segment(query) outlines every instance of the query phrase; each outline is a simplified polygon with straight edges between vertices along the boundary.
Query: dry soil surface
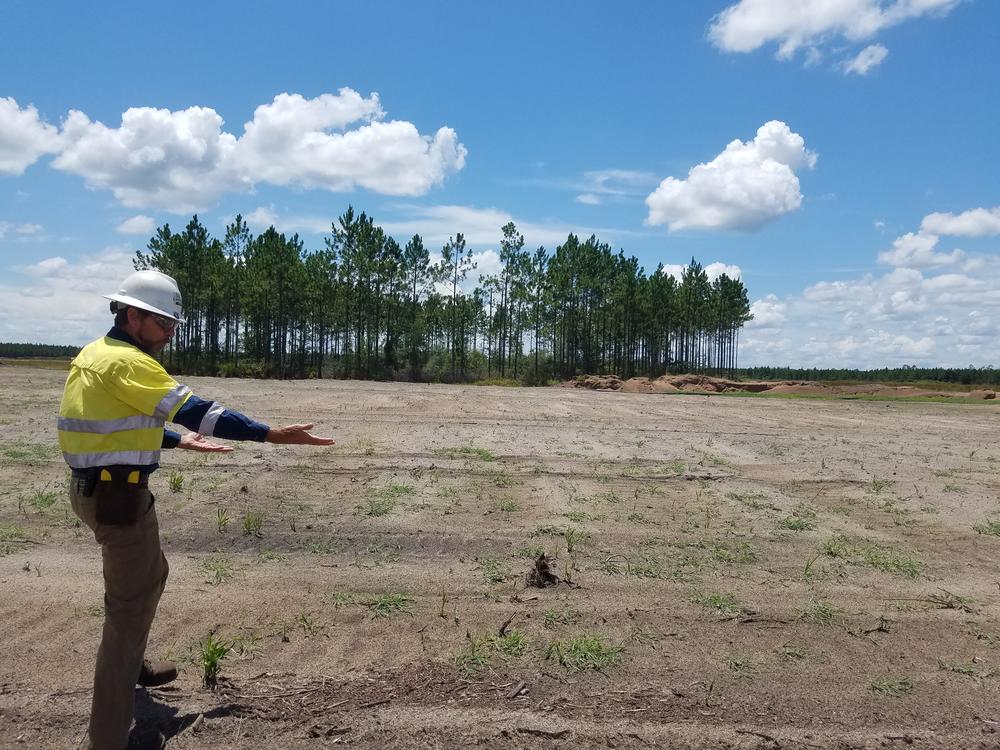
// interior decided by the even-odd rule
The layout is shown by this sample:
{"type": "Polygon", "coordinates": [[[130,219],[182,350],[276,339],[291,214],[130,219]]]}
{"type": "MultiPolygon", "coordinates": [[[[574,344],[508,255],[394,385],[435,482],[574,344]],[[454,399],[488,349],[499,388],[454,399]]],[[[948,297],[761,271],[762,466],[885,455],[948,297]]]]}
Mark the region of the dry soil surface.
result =
{"type": "MultiPolygon", "coordinates": [[[[998,412],[990,402],[958,404],[801,400],[343,382],[276,382],[190,378],[194,391],[273,424],[309,419],[339,442],[326,450],[240,443],[231,455],[167,452],[153,484],[171,576],[151,635],[150,653],[182,662],[181,678],[166,688],[137,692],[139,731],[162,730],[170,748],[521,748],[1000,748],[1000,535],[998,412]],[[214,691],[202,687],[201,644],[209,634],[232,645],[214,691]],[[553,559],[554,587],[532,588],[525,579],[541,550],[553,559]]],[[[103,615],[99,548],[67,507],[65,468],[54,444],[63,373],[3,366],[0,376],[0,747],[74,747],[87,722],[91,673],[103,615]]]]}

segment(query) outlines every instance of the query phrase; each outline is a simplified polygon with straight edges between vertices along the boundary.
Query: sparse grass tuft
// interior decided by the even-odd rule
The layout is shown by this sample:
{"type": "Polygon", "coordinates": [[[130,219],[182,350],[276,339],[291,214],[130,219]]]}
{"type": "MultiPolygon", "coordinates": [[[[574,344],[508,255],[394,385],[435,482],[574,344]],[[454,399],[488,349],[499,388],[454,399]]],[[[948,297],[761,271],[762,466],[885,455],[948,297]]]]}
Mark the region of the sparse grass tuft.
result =
{"type": "Polygon", "coordinates": [[[0,524],[0,557],[8,555],[23,549],[26,536],[25,530],[21,527],[15,524],[0,524]]]}
{"type": "Polygon", "coordinates": [[[324,597],[333,607],[338,609],[350,605],[356,604],[357,602],[355,595],[349,592],[337,591],[332,591],[324,597]]]}
{"type": "Polygon", "coordinates": [[[25,538],[26,534],[25,530],[21,527],[14,524],[2,524],[0,527],[0,542],[7,541],[7,542],[14,541],[14,542],[19,541],[25,538]]]}
{"type": "Polygon", "coordinates": [[[169,488],[172,493],[180,493],[183,489],[184,481],[184,477],[182,473],[176,471],[172,471],[169,476],[168,483],[169,488]]]}
{"type": "Polygon", "coordinates": [[[475,447],[471,446],[463,446],[439,448],[431,450],[435,455],[446,458],[477,458],[486,462],[491,462],[495,460],[494,454],[490,451],[484,448],[475,447]]]}
{"type": "Polygon", "coordinates": [[[249,510],[244,517],[242,527],[242,532],[244,536],[251,536],[257,538],[263,537],[262,530],[264,519],[263,514],[249,510]]]}
{"type": "Polygon", "coordinates": [[[749,678],[758,670],[750,656],[739,654],[728,654],[723,658],[729,669],[741,678],[749,678]]]}
{"type": "Polygon", "coordinates": [[[519,511],[521,509],[519,504],[515,501],[508,498],[500,500],[497,504],[498,510],[505,513],[511,513],[519,511]]]}
{"type": "Polygon", "coordinates": [[[410,485],[402,483],[389,483],[376,492],[378,496],[391,498],[397,500],[415,494],[414,488],[410,485]]]}
{"type": "Polygon", "coordinates": [[[776,654],[782,658],[788,660],[802,660],[809,654],[805,647],[789,644],[785,644],[774,650],[776,654]]]}
{"type": "Polygon", "coordinates": [[[387,515],[394,510],[396,503],[393,498],[385,497],[375,497],[367,499],[366,503],[362,508],[362,514],[371,517],[379,517],[387,515]]]}
{"type": "Polygon", "coordinates": [[[202,569],[207,575],[206,582],[212,585],[219,585],[231,579],[234,574],[234,570],[232,560],[227,556],[219,556],[211,557],[202,562],[202,569]]]}
{"type": "Polygon", "coordinates": [[[309,554],[326,555],[335,553],[341,550],[341,544],[333,539],[311,541],[307,546],[309,554]]]}
{"type": "Polygon", "coordinates": [[[973,528],[977,533],[984,535],[1000,536],[1000,519],[988,519],[982,523],[974,525],[973,528]]]}
{"type": "Polygon", "coordinates": [[[714,594],[698,594],[693,597],[693,601],[708,609],[713,610],[719,614],[728,617],[738,617],[743,615],[752,614],[753,610],[740,603],[733,594],[729,593],[725,594],[714,594]]]}
{"type": "Polygon", "coordinates": [[[216,687],[222,660],[227,656],[231,649],[231,644],[226,643],[210,634],[201,643],[197,662],[203,669],[203,686],[212,689],[216,687]]]}
{"type": "Polygon", "coordinates": [[[814,601],[798,611],[795,619],[815,624],[826,626],[832,625],[835,617],[839,610],[830,603],[821,601],[814,601]]]}
{"type": "Polygon", "coordinates": [[[491,655],[491,645],[487,637],[476,637],[467,632],[466,636],[469,642],[468,648],[455,656],[455,665],[463,675],[469,676],[477,674],[489,666],[491,655]]]}
{"type": "Polygon", "coordinates": [[[231,518],[225,508],[219,508],[217,511],[217,529],[219,534],[225,533],[231,520],[231,518]]]}
{"type": "Polygon", "coordinates": [[[299,613],[294,623],[303,630],[304,635],[308,638],[320,630],[324,627],[320,622],[317,616],[310,612],[303,611],[299,613]]]}
{"type": "Polygon", "coordinates": [[[571,671],[600,670],[618,665],[622,659],[623,647],[609,644],[603,635],[590,633],[581,633],[566,641],[552,641],[546,650],[545,659],[555,658],[562,666],[571,671]]]}
{"type": "Polygon", "coordinates": [[[577,528],[568,528],[563,531],[563,536],[566,543],[567,552],[572,554],[576,549],[586,538],[586,533],[577,528]]]}
{"type": "Polygon", "coordinates": [[[757,561],[759,556],[757,550],[751,543],[742,541],[735,542],[721,541],[714,542],[703,542],[701,546],[706,547],[710,552],[713,559],[719,562],[728,564],[739,563],[752,563],[757,561]]]}
{"type": "Polygon", "coordinates": [[[54,505],[58,500],[60,493],[53,491],[36,491],[23,499],[23,502],[40,511],[46,510],[54,505]]]}
{"type": "Polygon", "coordinates": [[[528,642],[526,635],[520,630],[515,628],[502,635],[497,635],[492,638],[492,643],[496,651],[507,657],[515,657],[523,655],[527,649],[528,642]]]}
{"type": "Polygon", "coordinates": [[[516,554],[521,557],[533,560],[537,559],[539,555],[544,554],[544,548],[536,545],[527,545],[519,548],[516,554]]]}
{"type": "Polygon", "coordinates": [[[406,594],[398,593],[375,594],[364,603],[371,610],[373,618],[389,618],[399,614],[411,614],[414,598],[406,594]]]}
{"type": "Polygon", "coordinates": [[[501,582],[506,579],[508,574],[499,560],[491,558],[485,558],[480,560],[478,566],[487,585],[492,585],[501,582]]]}
{"type": "Polygon", "coordinates": [[[888,488],[893,484],[892,480],[877,478],[873,478],[869,485],[869,491],[873,494],[877,495],[888,488]]]}
{"type": "Polygon", "coordinates": [[[976,678],[983,679],[1000,674],[1000,670],[994,669],[980,669],[977,664],[968,662],[939,662],[939,669],[976,678]]]}
{"type": "Polygon", "coordinates": [[[769,498],[765,493],[751,491],[749,492],[733,492],[727,493],[726,497],[736,501],[751,509],[758,510],[778,510],[778,508],[769,498]]]}
{"type": "Polygon", "coordinates": [[[814,530],[816,526],[815,522],[811,520],[794,516],[788,516],[780,520],[778,525],[780,528],[795,531],[805,531],[814,530]]]}
{"type": "Polygon", "coordinates": [[[552,608],[546,609],[543,614],[543,622],[545,626],[550,628],[559,625],[566,625],[578,623],[582,618],[582,613],[578,610],[569,607],[565,607],[559,610],[552,608]]]}
{"type": "Polygon", "coordinates": [[[252,660],[260,653],[262,646],[262,637],[254,633],[236,635],[232,640],[231,647],[231,652],[237,654],[240,659],[252,660]]]}
{"type": "Polygon", "coordinates": [[[873,680],[870,684],[870,690],[877,695],[883,695],[895,697],[901,697],[911,692],[913,687],[911,680],[907,677],[900,677],[898,678],[889,678],[873,680]]]}
{"type": "Polygon", "coordinates": [[[623,555],[611,555],[600,563],[600,569],[608,575],[614,575],[631,576],[639,578],[660,579],[667,577],[668,569],[659,558],[652,556],[641,556],[633,558],[629,558],[623,555]]]}
{"type": "Polygon", "coordinates": [[[827,540],[821,547],[822,551],[829,556],[842,559],[850,563],[862,565],[893,574],[916,578],[921,572],[924,564],[917,558],[907,554],[891,546],[880,544],[871,540],[852,538],[842,535],[837,535],[827,540]]]}
{"type": "Polygon", "coordinates": [[[933,593],[928,596],[928,601],[933,604],[942,609],[953,609],[967,613],[975,613],[972,600],[969,598],[957,595],[942,588],[939,593],[933,593]]]}
{"type": "Polygon", "coordinates": [[[59,447],[53,443],[44,443],[26,444],[19,443],[0,446],[0,464],[17,463],[34,464],[56,458],[59,454],[59,447]]]}
{"type": "Polygon", "coordinates": [[[528,535],[532,537],[543,536],[561,536],[565,533],[563,528],[551,525],[545,525],[537,528],[528,535]]]}

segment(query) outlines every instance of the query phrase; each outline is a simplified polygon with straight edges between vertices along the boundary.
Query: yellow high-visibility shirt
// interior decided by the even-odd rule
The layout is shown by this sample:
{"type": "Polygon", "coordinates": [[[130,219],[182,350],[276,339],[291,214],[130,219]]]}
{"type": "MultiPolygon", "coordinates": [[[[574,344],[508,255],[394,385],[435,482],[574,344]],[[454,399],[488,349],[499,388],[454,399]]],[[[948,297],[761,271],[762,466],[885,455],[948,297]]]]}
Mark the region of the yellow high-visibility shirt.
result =
{"type": "Polygon", "coordinates": [[[166,422],[171,419],[192,394],[189,388],[176,382],[158,361],[132,344],[106,336],[85,346],[72,362],[64,391],[58,422],[59,443],[66,462],[75,469],[114,465],[144,466],[158,463],[166,422]]]}

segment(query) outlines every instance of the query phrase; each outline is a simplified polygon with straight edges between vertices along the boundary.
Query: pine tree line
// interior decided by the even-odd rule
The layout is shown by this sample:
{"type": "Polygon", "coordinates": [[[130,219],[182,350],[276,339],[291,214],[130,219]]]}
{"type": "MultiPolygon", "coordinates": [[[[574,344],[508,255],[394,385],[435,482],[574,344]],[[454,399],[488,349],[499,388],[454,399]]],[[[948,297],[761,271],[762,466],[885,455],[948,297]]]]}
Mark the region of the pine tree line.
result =
{"type": "Polygon", "coordinates": [[[0,357],[19,358],[58,358],[73,357],[79,353],[80,347],[29,343],[6,343],[0,342],[0,357]]]}
{"type": "Polygon", "coordinates": [[[835,368],[800,368],[769,366],[762,366],[739,369],[738,376],[750,380],[800,380],[833,382],[922,383],[945,383],[965,385],[1000,385],[1000,370],[991,366],[979,367],[971,365],[964,368],[923,367],[907,364],[897,367],[866,370],[835,368]]]}
{"type": "Polygon", "coordinates": [[[746,290],[740,280],[723,275],[711,281],[694,258],[677,281],[660,267],[648,276],[635,257],[628,257],[592,236],[584,241],[572,234],[550,254],[542,247],[530,252],[513,222],[501,228],[499,272],[481,277],[471,294],[461,291],[476,268],[472,252],[459,232],[448,240],[434,264],[419,234],[402,246],[366,215],[349,208],[333,224],[321,250],[307,250],[298,235],[287,236],[271,228],[256,236],[238,215],[221,239],[213,238],[195,215],[180,234],[162,225],[134,261],[136,269],[158,269],[176,278],[181,287],[187,321],[163,355],[172,370],[183,373],[277,377],[336,377],[460,381],[498,378],[538,384],[583,373],[656,376],[675,371],[733,374],[738,366],[739,331],[751,317],[746,290]]]}

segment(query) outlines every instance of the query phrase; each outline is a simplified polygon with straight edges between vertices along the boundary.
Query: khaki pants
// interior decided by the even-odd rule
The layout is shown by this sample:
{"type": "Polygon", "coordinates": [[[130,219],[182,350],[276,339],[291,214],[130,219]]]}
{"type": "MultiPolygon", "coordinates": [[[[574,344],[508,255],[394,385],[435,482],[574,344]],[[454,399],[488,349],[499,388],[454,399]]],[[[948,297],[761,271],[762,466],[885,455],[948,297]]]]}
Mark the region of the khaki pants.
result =
{"type": "Polygon", "coordinates": [[[88,740],[82,746],[88,750],[122,750],[126,747],[133,718],[136,682],[140,672],[149,632],[168,573],[168,565],[161,549],[157,519],[152,494],[146,489],[141,492],[139,515],[136,525],[116,526],[97,523],[94,497],[83,497],[84,480],[71,479],[69,498],[74,512],[93,532],[102,549],[105,590],[105,614],[102,638],[97,656],[88,740]]]}

